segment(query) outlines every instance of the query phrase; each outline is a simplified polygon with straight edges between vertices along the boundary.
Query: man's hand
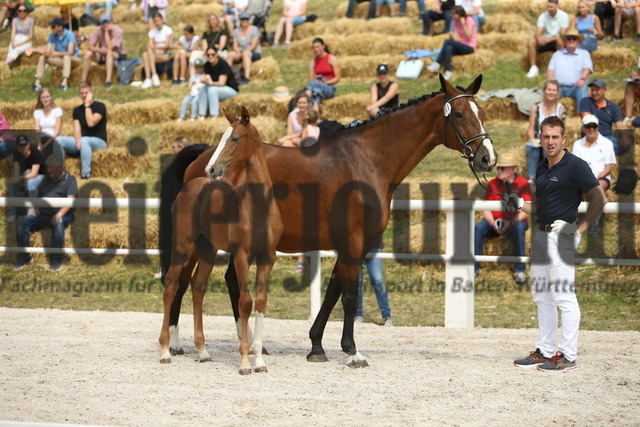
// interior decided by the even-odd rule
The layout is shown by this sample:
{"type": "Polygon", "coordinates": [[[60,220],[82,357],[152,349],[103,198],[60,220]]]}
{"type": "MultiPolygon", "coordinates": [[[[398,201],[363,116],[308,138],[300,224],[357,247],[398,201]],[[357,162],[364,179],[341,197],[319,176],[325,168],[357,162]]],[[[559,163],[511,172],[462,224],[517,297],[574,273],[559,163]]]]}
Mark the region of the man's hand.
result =
{"type": "Polygon", "coordinates": [[[501,203],[504,211],[512,215],[520,211],[524,205],[525,202],[523,198],[518,197],[517,193],[511,193],[507,194],[503,194],[501,197],[501,203]]]}
{"type": "Polygon", "coordinates": [[[551,224],[551,228],[552,232],[573,236],[580,237],[581,233],[577,228],[577,225],[574,223],[569,223],[565,221],[561,220],[556,220],[551,224]]]}

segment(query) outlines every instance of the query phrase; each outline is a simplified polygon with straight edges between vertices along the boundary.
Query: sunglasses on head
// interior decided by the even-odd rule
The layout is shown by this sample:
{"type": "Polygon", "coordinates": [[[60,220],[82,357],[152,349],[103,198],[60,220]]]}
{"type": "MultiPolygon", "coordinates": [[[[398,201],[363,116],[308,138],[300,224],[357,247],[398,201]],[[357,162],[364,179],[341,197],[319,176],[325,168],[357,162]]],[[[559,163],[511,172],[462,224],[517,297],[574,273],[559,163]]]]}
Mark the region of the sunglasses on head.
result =
{"type": "Polygon", "coordinates": [[[583,126],[587,129],[597,129],[598,127],[598,125],[596,124],[588,124],[583,126]]]}

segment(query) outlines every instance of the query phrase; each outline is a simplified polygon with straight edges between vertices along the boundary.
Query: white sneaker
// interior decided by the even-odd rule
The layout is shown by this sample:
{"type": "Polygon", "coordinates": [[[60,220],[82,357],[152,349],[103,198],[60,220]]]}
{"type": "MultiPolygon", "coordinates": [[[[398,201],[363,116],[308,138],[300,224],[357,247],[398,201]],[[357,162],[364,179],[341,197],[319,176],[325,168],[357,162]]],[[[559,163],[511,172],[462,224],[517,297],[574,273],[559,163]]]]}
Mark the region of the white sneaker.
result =
{"type": "Polygon", "coordinates": [[[532,65],[534,66],[531,66],[527,74],[526,75],[527,78],[535,78],[539,76],[539,69],[536,65],[532,65]]]}
{"type": "Polygon", "coordinates": [[[445,80],[451,80],[452,76],[452,72],[448,70],[444,72],[443,76],[445,80]]]}
{"type": "Polygon", "coordinates": [[[623,121],[623,126],[624,128],[628,128],[632,120],[632,118],[630,117],[625,117],[623,121]]]}
{"type": "Polygon", "coordinates": [[[151,79],[152,83],[154,87],[159,87],[161,84],[159,77],[157,74],[154,74],[151,79]]]}
{"type": "Polygon", "coordinates": [[[142,89],[147,89],[152,87],[153,85],[152,80],[150,79],[145,79],[140,87],[142,89]]]}
{"type": "Polygon", "coordinates": [[[364,321],[364,317],[362,316],[355,316],[354,321],[354,323],[363,323],[364,321]]]}
{"type": "Polygon", "coordinates": [[[183,118],[179,118],[175,121],[177,122],[180,123],[178,122],[182,122],[185,120],[183,118]]]}
{"type": "Polygon", "coordinates": [[[203,116],[198,116],[198,120],[200,121],[204,121],[205,119],[205,117],[203,116]]]}
{"type": "Polygon", "coordinates": [[[427,67],[427,70],[433,73],[435,73],[439,71],[441,66],[440,65],[439,63],[434,61],[434,62],[427,67]]]}
{"type": "Polygon", "coordinates": [[[516,272],[514,275],[515,284],[522,285],[527,283],[527,278],[525,273],[523,272],[516,272]]]}
{"type": "Polygon", "coordinates": [[[385,318],[384,326],[387,327],[393,327],[393,322],[391,318],[387,318],[386,320],[385,318]]]}

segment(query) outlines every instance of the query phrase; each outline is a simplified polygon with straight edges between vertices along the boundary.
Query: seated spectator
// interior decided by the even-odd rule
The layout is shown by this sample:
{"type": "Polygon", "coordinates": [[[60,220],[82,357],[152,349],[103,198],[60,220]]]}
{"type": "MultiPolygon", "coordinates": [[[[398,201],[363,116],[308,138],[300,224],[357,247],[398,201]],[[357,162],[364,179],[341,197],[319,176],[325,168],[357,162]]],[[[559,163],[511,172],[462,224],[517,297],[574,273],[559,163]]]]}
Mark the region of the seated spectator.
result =
{"type": "Polygon", "coordinates": [[[184,83],[186,78],[187,65],[188,65],[192,52],[198,49],[200,44],[200,37],[194,34],[194,29],[191,25],[187,25],[183,30],[183,35],[179,37],[179,39],[173,47],[177,52],[174,58],[173,67],[173,76],[172,85],[180,85],[184,83]]]}
{"type": "Polygon", "coordinates": [[[54,153],[61,155],[61,148],[55,139],[60,135],[62,124],[62,119],[63,113],[62,109],[56,106],[51,92],[48,88],[44,88],[39,92],[35,110],[33,114],[34,122],[34,128],[42,134],[41,141],[39,141],[39,149],[45,153],[54,153]]]}
{"type": "Polygon", "coordinates": [[[207,62],[204,67],[205,76],[201,80],[204,85],[201,89],[199,95],[198,119],[203,121],[206,114],[208,104],[210,116],[216,118],[219,114],[219,101],[231,98],[237,96],[239,92],[239,88],[229,64],[218,56],[216,47],[210,46],[206,52],[207,62]]]}
{"type": "Polygon", "coordinates": [[[632,120],[633,113],[633,109],[636,99],[640,97],[640,58],[639,56],[636,71],[631,72],[629,79],[626,79],[627,83],[625,89],[624,103],[625,113],[625,119],[622,121],[625,128],[631,123],[636,127],[640,127],[640,116],[632,120]]]}
{"type": "Polygon", "coordinates": [[[383,109],[390,109],[396,107],[398,104],[399,94],[399,86],[397,82],[392,82],[389,78],[389,67],[385,64],[380,64],[376,69],[376,74],[379,81],[370,87],[370,103],[366,108],[371,118],[375,117],[383,109]]]}
{"type": "Polygon", "coordinates": [[[104,87],[109,89],[112,85],[112,79],[114,67],[116,61],[126,59],[127,55],[123,45],[124,33],[120,27],[112,23],[110,18],[104,15],[100,19],[100,24],[92,33],[89,40],[89,45],[83,57],[82,81],[87,81],[92,61],[105,65],[106,75],[104,87]]]}
{"type": "Polygon", "coordinates": [[[436,0],[434,10],[428,10],[420,15],[423,22],[423,28],[422,35],[432,35],[432,23],[436,21],[445,20],[444,29],[444,33],[450,32],[451,12],[452,8],[456,5],[454,0],[436,0]]]}
{"type": "Polygon", "coordinates": [[[573,97],[576,102],[576,106],[579,106],[582,99],[587,96],[587,78],[593,70],[593,66],[590,54],[586,50],[578,48],[583,36],[576,31],[572,29],[563,34],[562,38],[565,44],[565,48],[554,53],[548,66],[547,75],[548,80],[554,79],[558,81],[560,85],[560,98],[567,97],[573,97]]]}
{"type": "Polygon", "coordinates": [[[148,23],[148,27],[150,31],[156,26],[155,21],[155,15],[158,14],[162,17],[163,22],[166,22],[167,18],[167,14],[166,10],[168,6],[169,0],[142,0],[140,4],[140,8],[144,11],[144,15],[143,20],[148,23]]]}
{"type": "Polygon", "coordinates": [[[320,129],[317,125],[319,120],[319,114],[314,109],[310,109],[307,114],[306,118],[303,122],[303,126],[302,132],[300,138],[302,146],[302,141],[305,141],[309,144],[303,146],[313,145],[310,140],[318,141],[320,133],[320,129]]]}
{"type": "Polygon", "coordinates": [[[93,17],[94,8],[105,8],[105,12],[103,16],[105,16],[111,20],[112,16],[112,9],[118,6],[118,0],[108,0],[104,1],[86,1],[85,13],[89,16],[93,17]]]}
{"type": "MultiPolygon", "coordinates": [[[[509,234],[513,244],[513,256],[525,256],[525,233],[528,228],[527,215],[522,211],[512,214],[502,211],[482,211],[483,220],[475,224],[475,255],[482,255],[485,239],[509,234]]],[[[510,184],[511,192],[515,192],[518,196],[526,201],[532,201],[532,195],[530,187],[526,179],[517,175],[517,163],[512,156],[503,154],[498,159],[497,168],[498,176],[489,182],[485,196],[485,200],[501,200],[501,195],[509,193],[506,187],[506,182],[510,184]]],[[[514,268],[514,275],[515,283],[521,285],[527,282],[524,263],[515,263],[514,268]]],[[[480,270],[480,262],[475,262],[475,273],[478,274],[480,270]]]]}
{"type": "Polygon", "coordinates": [[[619,155],[620,149],[620,142],[619,138],[613,135],[613,128],[620,129],[624,129],[622,112],[617,104],[609,100],[605,97],[607,89],[606,82],[600,78],[596,78],[588,85],[592,96],[583,98],[578,107],[578,112],[581,117],[585,117],[592,114],[598,118],[599,126],[599,133],[609,139],[613,144],[615,153],[619,155]]]}
{"type": "MultiPolygon", "coordinates": [[[[406,13],[406,6],[407,0],[399,0],[399,16],[404,17],[406,13]]],[[[417,0],[419,12],[419,16],[422,16],[425,12],[426,8],[425,7],[425,1],[423,0],[417,0]]]]}
{"type": "MultiPolygon", "coordinates": [[[[36,197],[38,192],[38,187],[43,178],[46,173],[46,169],[44,165],[44,157],[41,151],[38,149],[37,142],[30,140],[26,135],[19,135],[16,140],[16,151],[14,154],[14,163],[12,177],[11,179],[9,193],[11,197],[19,197],[24,191],[28,197],[36,197]]],[[[15,213],[15,209],[10,209],[10,215],[15,213]]]]}
{"type": "Polygon", "coordinates": [[[79,156],[81,160],[81,179],[89,179],[91,175],[92,152],[98,150],[103,149],[107,147],[107,113],[105,104],[94,100],[94,96],[90,83],[83,82],[79,86],[79,95],[83,103],[73,109],[73,118],[74,136],[70,137],[62,136],[57,138],[60,145],[65,152],[73,156],[79,156]]]}
{"type": "MultiPolygon", "coordinates": [[[[62,248],[64,243],[65,228],[75,219],[72,208],[64,207],[60,208],[42,207],[36,210],[30,209],[26,216],[21,216],[18,220],[16,228],[16,236],[18,247],[28,247],[30,234],[48,227],[52,230],[51,241],[49,247],[54,248],[62,248]]],[[[77,197],[78,188],[75,178],[64,171],[64,162],[59,156],[53,155],[46,158],[47,176],[43,178],[38,188],[37,196],[42,198],[49,197],[61,197],[72,198],[77,197]]],[[[60,270],[62,263],[63,254],[51,253],[49,257],[50,269],[54,271],[60,270]]],[[[31,256],[27,253],[20,253],[13,268],[19,270],[32,261],[31,256]]]]}
{"type": "Polygon", "coordinates": [[[614,24],[615,4],[609,0],[592,0],[595,4],[594,10],[594,14],[599,18],[604,32],[608,34],[613,34],[614,24]]]}
{"type": "Polygon", "coordinates": [[[640,0],[619,0],[616,4],[614,14],[614,32],[613,41],[622,40],[622,21],[633,18],[635,19],[636,29],[635,41],[640,41],[640,0]]]}
{"type": "Polygon", "coordinates": [[[204,81],[204,71],[205,61],[202,59],[197,59],[194,64],[195,68],[195,72],[190,77],[188,87],[188,93],[182,101],[179,117],[177,120],[179,122],[183,121],[186,116],[188,106],[191,105],[191,119],[192,121],[196,119],[198,112],[198,108],[199,96],[201,89],[205,86],[204,81]]]}
{"type": "Polygon", "coordinates": [[[564,48],[564,42],[561,36],[565,33],[569,26],[569,19],[567,13],[558,8],[558,0],[549,0],[547,3],[547,11],[538,16],[534,38],[528,40],[528,51],[530,68],[527,74],[527,78],[535,78],[539,76],[539,70],[537,66],[537,54],[544,52],[554,52],[564,48]]]}
{"type": "Polygon", "coordinates": [[[46,63],[63,69],[62,76],[63,78],[59,89],[64,91],[68,90],[68,80],[71,73],[71,69],[81,63],[80,52],[73,32],[64,27],[64,22],[62,18],[55,18],[48,24],[52,27],[52,31],[48,38],[46,46],[28,50],[26,54],[30,55],[32,51],[41,54],[37,66],[34,85],[32,87],[32,91],[41,91],[41,79],[44,73],[46,63]]]}
{"type": "Polygon", "coordinates": [[[225,59],[227,54],[227,46],[229,35],[225,27],[220,24],[220,20],[217,15],[213,14],[208,16],[207,29],[202,35],[201,40],[201,50],[204,54],[210,46],[214,46],[218,51],[219,56],[225,59]]]}
{"type": "Polygon", "coordinates": [[[5,0],[0,8],[0,29],[4,30],[4,25],[5,19],[18,15],[17,11],[20,6],[26,6],[29,12],[31,12],[35,9],[32,0],[5,0]]]}
{"type": "MultiPolygon", "coordinates": [[[[383,276],[382,259],[378,258],[368,258],[364,257],[363,263],[366,267],[368,272],[371,285],[374,290],[379,308],[386,327],[392,327],[393,325],[388,295],[383,276]]],[[[361,267],[359,275],[358,290],[358,303],[354,321],[358,323],[364,322],[363,291],[363,272],[361,267]]],[[[376,254],[381,252],[384,245],[380,237],[372,249],[368,252],[376,254]]]]}
{"type": "Polygon", "coordinates": [[[176,155],[185,147],[191,144],[191,142],[189,138],[185,136],[179,136],[174,139],[174,140],[172,144],[172,150],[174,154],[175,155],[176,155]]]}
{"type": "Polygon", "coordinates": [[[34,24],[35,22],[33,18],[28,16],[29,10],[26,5],[20,5],[17,9],[17,18],[12,20],[10,41],[5,62],[8,65],[15,61],[20,55],[33,47],[34,24]]]}
{"type": "Polygon", "coordinates": [[[450,39],[445,40],[437,60],[427,67],[428,71],[435,73],[439,72],[443,63],[445,71],[443,76],[447,80],[452,79],[451,64],[451,60],[454,55],[466,55],[474,53],[477,43],[477,28],[475,22],[472,17],[467,16],[463,6],[454,6],[452,10],[452,17],[453,27],[450,33],[450,39]]]}
{"type": "Polygon", "coordinates": [[[362,3],[368,1],[369,5],[368,13],[367,14],[366,19],[370,19],[374,18],[375,14],[375,4],[376,4],[375,0],[367,1],[369,0],[349,0],[346,15],[347,18],[353,18],[354,11],[357,4],[362,3]]]}
{"type": "Polygon", "coordinates": [[[157,64],[165,64],[165,66],[170,62],[171,58],[172,39],[173,31],[171,27],[164,24],[164,19],[160,13],[156,13],[153,17],[154,27],[148,33],[148,42],[146,50],[143,54],[143,59],[145,78],[141,86],[142,89],[147,89],[153,86],[158,88],[161,84],[157,70],[157,64]]]}
{"type": "Polygon", "coordinates": [[[250,83],[251,67],[252,62],[261,59],[261,45],[260,41],[261,35],[260,30],[255,26],[250,23],[250,16],[247,12],[240,13],[240,26],[234,30],[232,34],[233,42],[233,50],[228,53],[227,60],[230,64],[242,64],[243,76],[238,83],[244,85],[250,83]]]}
{"type": "Polygon", "coordinates": [[[543,100],[533,105],[529,115],[529,125],[527,133],[528,139],[526,147],[527,161],[527,173],[530,184],[534,181],[539,162],[543,159],[544,153],[540,144],[540,134],[542,121],[547,117],[552,116],[556,116],[564,120],[567,113],[567,109],[559,100],[560,87],[556,80],[547,80],[543,87],[543,100]]]}
{"type": "Polygon", "coordinates": [[[4,115],[0,113],[0,159],[3,159],[13,154],[15,150],[15,136],[11,130],[10,126],[6,119],[4,115]]]}
{"type": "Polygon", "coordinates": [[[275,32],[273,46],[278,46],[283,33],[284,31],[285,37],[284,44],[288,47],[291,43],[294,28],[306,22],[306,14],[307,0],[284,0],[284,6],[283,15],[278,22],[275,32]]]}
{"type": "Polygon", "coordinates": [[[597,40],[603,37],[603,34],[600,20],[598,16],[591,13],[590,8],[586,1],[580,0],[577,5],[577,12],[575,16],[571,18],[570,28],[574,29],[584,36],[584,40],[578,47],[591,52],[596,50],[598,46],[597,40]]]}
{"type": "Polygon", "coordinates": [[[390,11],[390,16],[393,17],[397,16],[398,12],[398,5],[395,0],[375,0],[375,17],[377,18],[381,16],[382,6],[385,4],[389,7],[390,11]]]}
{"type": "Polygon", "coordinates": [[[334,97],[336,92],[335,84],[339,82],[341,78],[341,72],[338,58],[330,52],[328,47],[321,38],[314,38],[312,45],[315,56],[309,63],[309,73],[306,91],[312,102],[312,107],[319,112],[319,104],[324,99],[329,99],[334,97]]]}
{"type": "Polygon", "coordinates": [[[79,21],[76,16],[73,15],[72,10],[70,4],[64,4],[60,6],[60,15],[64,22],[64,27],[71,30],[76,38],[79,47],[82,42],[86,40],[86,36],[79,34],[80,25],[79,21]]]}
{"type": "Polygon", "coordinates": [[[225,25],[230,35],[240,24],[239,14],[246,12],[250,2],[249,0],[223,0],[223,2],[226,6],[226,8],[222,15],[224,20],[225,25]]]}
{"type": "Polygon", "coordinates": [[[485,24],[486,18],[484,12],[482,8],[482,0],[456,0],[455,4],[463,7],[466,13],[466,15],[472,17],[476,25],[476,28],[479,33],[481,27],[485,24]]]}
{"type": "Polygon", "coordinates": [[[295,109],[289,113],[287,120],[287,135],[277,140],[282,146],[296,147],[300,146],[302,138],[303,125],[308,115],[310,109],[311,100],[306,92],[302,92],[295,96],[294,102],[295,109]]]}

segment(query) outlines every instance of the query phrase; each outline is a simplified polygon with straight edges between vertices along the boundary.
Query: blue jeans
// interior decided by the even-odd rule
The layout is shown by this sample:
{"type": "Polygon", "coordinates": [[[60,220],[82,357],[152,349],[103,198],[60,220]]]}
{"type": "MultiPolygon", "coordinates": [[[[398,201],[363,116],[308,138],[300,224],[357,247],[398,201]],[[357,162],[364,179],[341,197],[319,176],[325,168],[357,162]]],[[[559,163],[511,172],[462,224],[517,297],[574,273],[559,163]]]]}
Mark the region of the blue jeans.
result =
{"type": "Polygon", "coordinates": [[[542,147],[535,147],[527,144],[525,147],[527,156],[527,169],[528,179],[535,179],[537,168],[541,158],[544,158],[544,153],[542,147]]]}
{"type": "Polygon", "coordinates": [[[451,71],[451,60],[454,55],[466,55],[470,54],[474,52],[474,48],[457,41],[451,39],[447,39],[444,43],[437,61],[440,64],[444,64],[445,71],[451,71]]]}
{"type": "Polygon", "coordinates": [[[194,118],[198,115],[198,104],[199,96],[195,96],[190,94],[183,99],[181,106],[179,117],[183,119],[185,118],[187,109],[190,103],[191,105],[191,117],[194,118]]]}
{"type": "Polygon", "coordinates": [[[15,141],[8,141],[4,142],[0,142],[0,159],[6,158],[7,157],[13,154],[15,150],[15,141]]]}
{"type": "MultiPolygon", "coordinates": [[[[383,319],[387,319],[391,317],[391,314],[386,286],[383,277],[382,260],[375,258],[365,258],[364,263],[367,268],[371,284],[375,292],[380,311],[383,319]]],[[[358,304],[355,316],[363,316],[363,274],[361,268],[359,278],[358,304]]],[[[380,248],[371,249],[371,252],[376,253],[382,252],[380,248]]]]}
{"type": "MultiPolygon", "coordinates": [[[[399,13],[402,17],[405,14],[406,10],[406,6],[407,0],[399,0],[399,13]]],[[[425,1],[423,0],[417,0],[420,15],[421,13],[422,15],[425,11],[425,1]]]]}
{"type": "Polygon", "coordinates": [[[451,21],[451,11],[449,10],[443,11],[442,13],[438,13],[432,9],[421,14],[421,18],[423,22],[423,28],[422,35],[429,35],[431,31],[431,23],[437,21],[441,20],[445,20],[444,31],[445,33],[449,32],[449,29],[451,21]]]}
{"type": "Polygon", "coordinates": [[[85,136],[80,139],[80,150],[78,151],[76,147],[76,141],[74,137],[69,137],[61,136],[56,138],[62,149],[62,156],[64,160],[64,153],[67,153],[74,157],[80,156],[81,162],[81,177],[89,177],[91,173],[92,152],[97,150],[107,148],[107,143],[103,140],[96,137],[91,137],[85,136]]]}
{"type": "MultiPolygon", "coordinates": [[[[361,3],[362,1],[353,0],[349,0],[348,4],[348,8],[346,14],[347,18],[352,18],[353,16],[354,11],[356,3],[361,3]]],[[[369,1],[370,6],[367,15],[367,19],[372,19],[375,15],[375,2],[376,1],[373,0],[369,1]]]]}
{"type": "Polygon", "coordinates": [[[567,97],[571,97],[575,99],[576,105],[580,104],[581,99],[587,97],[587,85],[586,83],[580,88],[574,85],[569,86],[567,85],[560,85],[560,91],[559,98],[567,97]]]}
{"type": "Polygon", "coordinates": [[[221,87],[215,86],[205,86],[200,90],[198,104],[199,102],[198,114],[202,116],[206,115],[207,109],[207,104],[208,102],[210,116],[219,116],[219,102],[234,97],[239,93],[234,89],[228,86],[221,87]]]}
{"type": "MultiPolygon", "coordinates": [[[[511,238],[513,242],[514,256],[525,256],[525,233],[528,228],[528,222],[525,221],[514,222],[508,234],[511,238]]],[[[499,234],[484,220],[483,220],[475,224],[475,239],[474,243],[475,251],[475,255],[482,255],[485,238],[499,237],[499,234]]],[[[514,268],[514,272],[525,272],[525,263],[515,263],[514,268]]],[[[475,265],[475,271],[478,272],[480,268],[480,263],[476,262],[475,265]]]]}
{"type": "Polygon", "coordinates": [[[105,15],[111,19],[112,8],[118,6],[118,0],[108,0],[104,2],[94,3],[87,2],[86,7],[85,13],[90,16],[93,16],[93,8],[105,8],[105,15]]]}
{"type": "MultiPolygon", "coordinates": [[[[65,227],[74,221],[75,217],[73,213],[68,213],[63,216],[62,221],[53,226],[51,220],[54,216],[37,214],[20,216],[17,221],[16,232],[16,240],[19,247],[28,247],[29,243],[30,233],[39,231],[45,228],[50,228],[52,232],[50,248],[62,248],[64,243],[65,227]]],[[[64,254],[50,254],[50,263],[53,264],[55,262],[60,263],[64,254]]],[[[28,253],[20,253],[17,258],[27,260],[31,258],[28,253]]]]}
{"type": "Polygon", "coordinates": [[[480,16],[477,14],[473,14],[475,15],[471,15],[471,16],[475,23],[477,31],[479,32],[480,28],[484,25],[486,21],[486,17],[484,16],[480,16]]]}

